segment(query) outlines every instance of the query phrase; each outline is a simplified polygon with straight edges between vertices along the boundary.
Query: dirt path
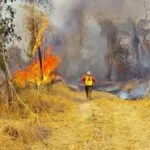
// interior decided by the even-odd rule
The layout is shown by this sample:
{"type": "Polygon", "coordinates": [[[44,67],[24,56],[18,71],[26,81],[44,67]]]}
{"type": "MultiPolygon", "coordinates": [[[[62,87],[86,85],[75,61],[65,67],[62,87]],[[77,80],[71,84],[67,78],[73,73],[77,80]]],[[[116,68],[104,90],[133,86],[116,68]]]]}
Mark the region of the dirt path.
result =
{"type": "MultiPolygon", "coordinates": [[[[53,131],[52,137],[49,142],[49,146],[54,150],[150,150],[150,144],[149,140],[150,136],[150,124],[148,120],[150,119],[149,114],[150,116],[150,110],[146,111],[146,106],[149,107],[149,102],[145,103],[137,102],[127,102],[113,99],[109,98],[110,99],[106,99],[104,98],[97,98],[91,101],[87,101],[79,102],[76,108],[66,116],[60,120],[54,125],[58,127],[53,131]]],[[[79,99],[83,99],[82,95],[79,99]]]]}

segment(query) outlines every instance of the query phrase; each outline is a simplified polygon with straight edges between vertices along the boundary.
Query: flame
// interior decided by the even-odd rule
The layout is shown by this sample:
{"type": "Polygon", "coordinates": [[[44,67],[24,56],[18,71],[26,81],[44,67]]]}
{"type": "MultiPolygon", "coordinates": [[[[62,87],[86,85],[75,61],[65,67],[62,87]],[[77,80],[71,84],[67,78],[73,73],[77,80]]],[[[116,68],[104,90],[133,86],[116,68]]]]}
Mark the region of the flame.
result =
{"type": "Polygon", "coordinates": [[[36,37],[35,44],[32,51],[32,55],[35,54],[36,51],[38,47],[41,47],[42,43],[42,39],[44,32],[48,26],[49,24],[48,18],[45,16],[40,16],[40,19],[39,17],[41,24],[40,28],[36,34],[35,32],[35,39],[36,37]]]}
{"type": "MultiPolygon", "coordinates": [[[[52,47],[48,47],[45,51],[44,56],[42,59],[42,66],[43,76],[43,80],[41,80],[41,77],[39,60],[32,61],[32,63],[28,66],[26,67],[22,70],[15,72],[13,76],[13,81],[20,87],[24,87],[32,85],[38,85],[38,86],[42,84],[50,83],[51,82],[56,78],[56,74],[54,74],[54,73],[58,66],[60,62],[60,58],[56,56],[52,55],[51,51],[52,47]]],[[[40,47],[41,47],[43,43],[42,42],[42,38],[44,35],[44,33],[49,24],[48,18],[46,16],[42,15],[41,15],[39,19],[40,19],[40,24],[38,24],[38,26],[39,30],[34,34],[36,34],[35,37],[36,37],[34,46],[32,51],[32,55],[35,54],[36,50],[40,47]]]]}
{"type": "Polygon", "coordinates": [[[49,48],[45,51],[45,55],[42,64],[43,62],[43,79],[41,82],[40,75],[39,61],[37,60],[33,61],[31,64],[22,70],[15,72],[15,74],[13,76],[13,81],[20,87],[24,87],[32,85],[37,85],[46,84],[52,82],[55,78],[57,76],[52,73],[57,69],[57,68],[60,62],[60,58],[51,54],[49,51],[49,53],[47,52],[51,49],[49,48]]]}

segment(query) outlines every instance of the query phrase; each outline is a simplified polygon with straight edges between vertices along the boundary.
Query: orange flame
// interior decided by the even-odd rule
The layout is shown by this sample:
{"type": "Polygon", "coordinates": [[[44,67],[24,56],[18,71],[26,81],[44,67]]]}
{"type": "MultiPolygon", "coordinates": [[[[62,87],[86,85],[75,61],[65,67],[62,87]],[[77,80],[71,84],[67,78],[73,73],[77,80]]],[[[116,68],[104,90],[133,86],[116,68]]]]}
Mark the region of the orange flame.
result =
{"type": "Polygon", "coordinates": [[[49,50],[48,48],[45,52],[45,59],[44,57],[42,64],[43,62],[43,79],[41,82],[40,78],[40,74],[39,61],[37,60],[34,61],[28,66],[22,70],[16,72],[13,76],[13,81],[20,87],[24,87],[28,85],[39,85],[48,83],[52,82],[55,78],[55,74],[54,76],[53,73],[57,68],[60,62],[60,58],[51,54],[50,52],[49,55],[47,51],[49,50]]]}
{"type": "MultiPolygon", "coordinates": [[[[55,79],[56,75],[55,76],[53,72],[57,69],[57,68],[60,62],[60,60],[58,57],[51,54],[51,47],[49,47],[49,48],[45,50],[44,57],[42,61],[43,69],[42,67],[43,75],[43,80],[41,80],[40,65],[38,60],[33,61],[31,64],[22,70],[16,72],[13,76],[13,81],[20,87],[24,87],[30,85],[38,85],[38,86],[42,84],[50,83],[51,82],[55,79]]],[[[36,40],[32,51],[32,55],[35,54],[35,53],[39,46],[40,48],[42,45],[42,38],[47,27],[48,27],[49,23],[48,19],[47,17],[42,15],[41,17],[40,15],[40,26],[39,30],[35,33],[36,40]]]]}

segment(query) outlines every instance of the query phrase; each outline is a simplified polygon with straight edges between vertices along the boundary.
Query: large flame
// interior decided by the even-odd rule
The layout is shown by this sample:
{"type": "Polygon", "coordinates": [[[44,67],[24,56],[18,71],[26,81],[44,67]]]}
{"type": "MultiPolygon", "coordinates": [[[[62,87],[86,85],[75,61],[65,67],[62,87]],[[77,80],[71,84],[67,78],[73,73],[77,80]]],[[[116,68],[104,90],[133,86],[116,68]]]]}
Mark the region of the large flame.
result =
{"type": "Polygon", "coordinates": [[[28,66],[22,70],[15,72],[15,74],[13,76],[13,80],[19,87],[23,87],[31,85],[39,85],[48,83],[52,82],[55,78],[55,74],[53,73],[57,68],[59,64],[60,60],[60,58],[49,53],[47,52],[51,49],[48,48],[45,52],[45,55],[42,64],[43,62],[43,80],[40,79],[40,74],[39,61],[37,60],[34,61],[28,66]]]}
{"type": "MultiPolygon", "coordinates": [[[[49,48],[45,50],[44,56],[42,59],[42,66],[43,80],[41,80],[41,76],[40,63],[38,59],[33,61],[32,62],[31,64],[22,70],[15,72],[15,74],[13,76],[13,80],[18,86],[23,87],[31,85],[38,85],[49,83],[53,81],[57,75],[54,73],[57,68],[59,64],[60,60],[57,56],[52,55],[51,51],[51,47],[49,47],[49,48]]],[[[42,15],[39,17],[40,22],[37,27],[37,31],[35,33],[35,41],[34,46],[32,51],[32,55],[35,54],[35,53],[37,49],[42,47],[42,39],[44,35],[44,33],[47,28],[49,24],[48,18],[46,16],[42,15]]]]}

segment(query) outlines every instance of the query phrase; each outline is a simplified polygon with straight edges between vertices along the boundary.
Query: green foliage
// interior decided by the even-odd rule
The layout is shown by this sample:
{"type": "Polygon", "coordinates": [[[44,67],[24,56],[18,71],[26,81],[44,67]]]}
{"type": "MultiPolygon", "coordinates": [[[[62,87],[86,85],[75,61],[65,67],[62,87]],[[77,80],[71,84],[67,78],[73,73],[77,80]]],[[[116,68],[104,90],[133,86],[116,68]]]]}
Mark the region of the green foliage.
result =
{"type": "Polygon", "coordinates": [[[1,8],[0,11],[0,69],[3,71],[5,71],[5,67],[3,58],[4,56],[7,61],[7,47],[15,41],[13,40],[21,40],[21,38],[15,34],[15,26],[13,22],[14,21],[15,13],[15,12],[12,7],[12,2],[14,2],[14,0],[5,0],[1,2],[0,3],[1,8]],[[2,55],[4,55],[3,52],[5,53],[5,56],[2,55]]]}
{"type": "Polygon", "coordinates": [[[7,51],[8,47],[16,40],[21,40],[21,38],[15,34],[15,26],[13,20],[14,22],[15,13],[14,9],[12,7],[12,2],[14,2],[14,0],[1,0],[0,3],[0,68],[3,72],[5,76],[6,80],[7,88],[8,102],[9,106],[11,106],[13,99],[13,93],[12,88],[10,82],[10,76],[8,64],[7,57],[8,59],[7,51]]]}
{"type": "Polygon", "coordinates": [[[2,48],[6,48],[8,44],[11,44],[14,40],[15,39],[20,40],[21,38],[15,34],[15,29],[14,31],[15,26],[13,22],[14,20],[15,15],[15,11],[13,9],[11,5],[13,4],[11,3],[15,0],[4,0],[4,1],[0,3],[1,7],[0,14],[0,47],[2,48]]]}

